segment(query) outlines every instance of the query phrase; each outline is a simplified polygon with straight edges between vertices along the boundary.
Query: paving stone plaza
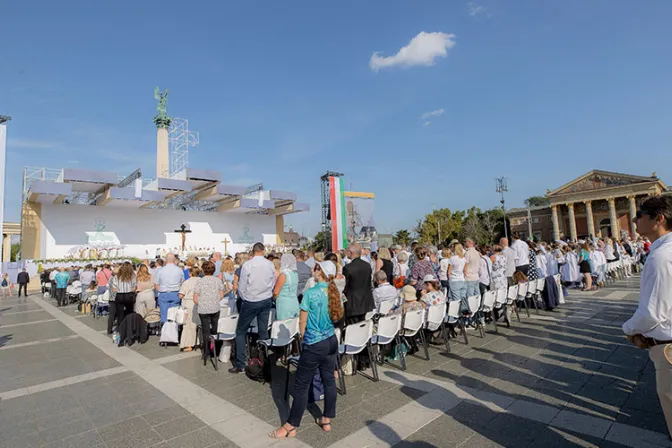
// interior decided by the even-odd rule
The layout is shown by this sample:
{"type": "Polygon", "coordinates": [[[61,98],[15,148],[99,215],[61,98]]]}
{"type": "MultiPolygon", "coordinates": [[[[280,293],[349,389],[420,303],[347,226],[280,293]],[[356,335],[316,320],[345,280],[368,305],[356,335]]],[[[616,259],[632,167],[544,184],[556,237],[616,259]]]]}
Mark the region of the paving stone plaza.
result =
{"type": "Polygon", "coordinates": [[[229,375],[221,364],[217,373],[210,364],[204,368],[198,352],[180,353],[176,347],[162,348],[154,335],[147,344],[118,348],[104,332],[106,320],[78,314],[75,305],[56,309],[55,302],[34,293],[27,298],[2,299],[0,303],[0,447],[174,448],[193,447],[376,447],[385,446],[408,447],[650,447],[671,446],[655,389],[655,373],[647,353],[630,345],[624,338],[620,326],[636,308],[639,283],[635,277],[595,293],[571,291],[566,304],[554,312],[525,315],[509,329],[500,326],[496,335],[491,327],[484,338],[470,330],[469,346],[460,339],[451,341],[451,354],[438,347],[430,347],[430,361],[410,356],[406,372],[389,366],[380,369],[380,381],[375,383],[361,376],[347,377],[347,395],[338,397],[338,413],[331,433],[325,434],[314,422],[309,409],[295,439],[273,441],[266,436],[289,414],[284,397],[284,369],[275,368],[271,386],[252,382],[243,375],[229,375]]]}

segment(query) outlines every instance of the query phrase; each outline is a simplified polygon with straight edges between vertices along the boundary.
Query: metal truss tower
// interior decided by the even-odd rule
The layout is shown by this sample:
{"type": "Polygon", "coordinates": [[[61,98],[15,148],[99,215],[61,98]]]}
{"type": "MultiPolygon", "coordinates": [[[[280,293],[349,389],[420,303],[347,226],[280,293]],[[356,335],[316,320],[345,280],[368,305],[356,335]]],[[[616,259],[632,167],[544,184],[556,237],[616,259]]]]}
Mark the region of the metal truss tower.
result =
{"type": "Polygon", "coordinates": [[[331,251],[331,227],[330,225],[331,221],[330,210],[329,177],[343,177],[342,173],[332,171],[328,171],[320,177],[321,185],[321,216],[322,218],[321,229],[324,239],[323,246],[325,251],[331,251]]]}
{"type": "Polygon", "coordinates": [[[169,146],[170,160],[169,177],[173,177],[184,170],[188,167],[188,153],[190,147],[194,147],[199,144],[200,138],[199,133],[191,130],[190,132],[187,119],[179,118],[173,118],[169,129],[169,146]]]}

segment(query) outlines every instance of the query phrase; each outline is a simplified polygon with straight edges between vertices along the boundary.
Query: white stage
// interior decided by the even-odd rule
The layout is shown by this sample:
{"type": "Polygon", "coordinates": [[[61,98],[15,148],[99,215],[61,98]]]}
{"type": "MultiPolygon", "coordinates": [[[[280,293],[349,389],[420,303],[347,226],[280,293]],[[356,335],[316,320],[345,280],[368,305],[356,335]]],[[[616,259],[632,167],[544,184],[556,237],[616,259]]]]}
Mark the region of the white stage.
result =
{"type": "Polygon", "coordinates": [[[238,252],[248,250],[251,245],[259,241],[269,245],[277,245],[276,216],[271,215],[236,213],[221,213],[173,210],[119,208],[69,204],[69,205],[42,204],[39,259],[63,259],[75,247],[94,247],[94,241],[102,248],[106,242],[123,247],[123,257],[154,258],[157,248],[170,249],[182,246],[182,235],[173,231],[179,230],[181,224],[185,224],[191,232],[187,234],[185,245],[186,249],[212,248],[223,253],[227,252],[232,255],[238,252]],[[228,240],[226,252],[223,240],[228,240]]]}

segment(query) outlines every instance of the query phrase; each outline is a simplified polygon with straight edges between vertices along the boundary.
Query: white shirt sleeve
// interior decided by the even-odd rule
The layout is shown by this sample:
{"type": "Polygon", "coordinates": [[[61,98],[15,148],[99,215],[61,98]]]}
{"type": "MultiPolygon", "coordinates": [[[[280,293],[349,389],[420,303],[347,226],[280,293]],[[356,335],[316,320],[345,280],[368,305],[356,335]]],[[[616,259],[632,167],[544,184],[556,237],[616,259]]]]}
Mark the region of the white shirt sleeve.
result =
{"type": "Polygon", "coordinates": [[[241,269],[240,277],[238,283],[238,288],[240,297],[244,298],[246,294],[248,284],[249,274],[249,266],[250,260],[249,262],[244,263],[241,269]]]}
{"type": "Polygon", "coordinates": [[[624,333],[628,335],[641,334],[661,340],[666,340],[670,338],[670,328],[663,328],[650,334],[660,326],[669,327],[672,304],[672,258],[669,251],[665,253],[661,251],[647,260],[641,280],[639,304],[635,314],[627,321],[622,326],[624,333]]]}

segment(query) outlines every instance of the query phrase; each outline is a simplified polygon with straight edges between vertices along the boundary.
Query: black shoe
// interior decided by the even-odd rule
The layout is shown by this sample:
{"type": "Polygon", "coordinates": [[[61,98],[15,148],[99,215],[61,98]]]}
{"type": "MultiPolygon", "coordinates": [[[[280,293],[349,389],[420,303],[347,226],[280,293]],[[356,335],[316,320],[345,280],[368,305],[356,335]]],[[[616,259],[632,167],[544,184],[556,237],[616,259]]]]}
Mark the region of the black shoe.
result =
{"type": "Polygon", "coordinates": [[[234,374],[239,374],[245,372],[243,371],[245,370],[234,367],[228,370],[229,373],[234,374]]]}

